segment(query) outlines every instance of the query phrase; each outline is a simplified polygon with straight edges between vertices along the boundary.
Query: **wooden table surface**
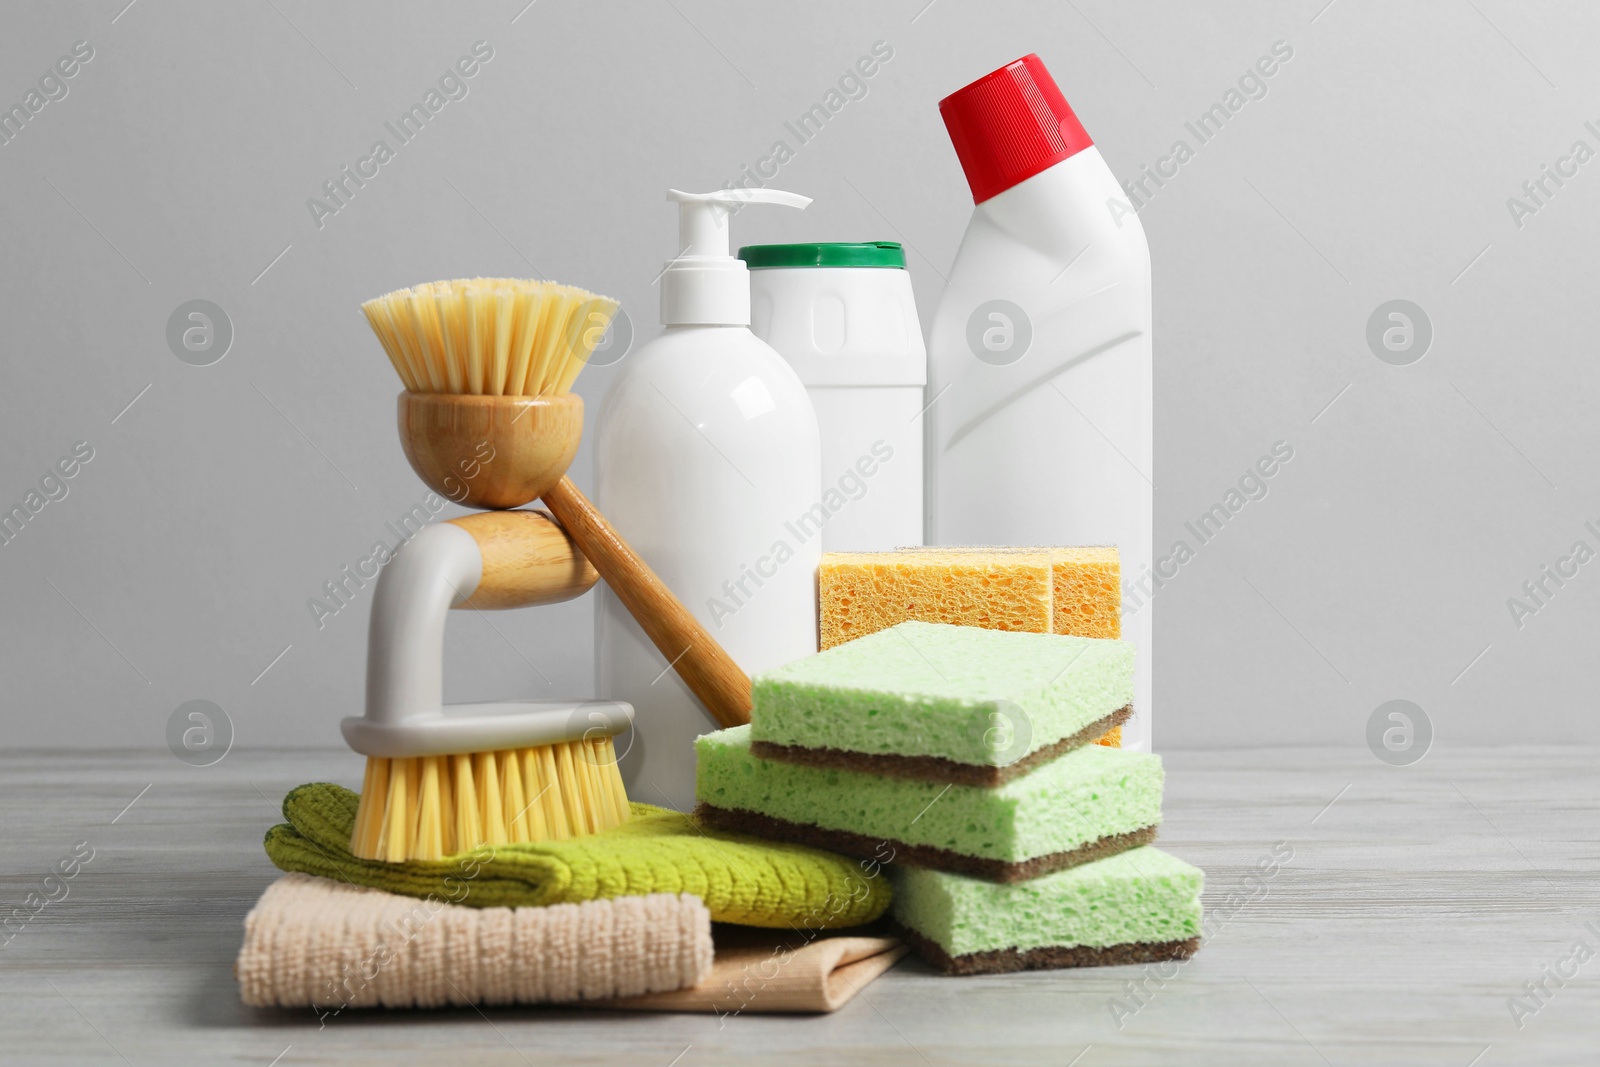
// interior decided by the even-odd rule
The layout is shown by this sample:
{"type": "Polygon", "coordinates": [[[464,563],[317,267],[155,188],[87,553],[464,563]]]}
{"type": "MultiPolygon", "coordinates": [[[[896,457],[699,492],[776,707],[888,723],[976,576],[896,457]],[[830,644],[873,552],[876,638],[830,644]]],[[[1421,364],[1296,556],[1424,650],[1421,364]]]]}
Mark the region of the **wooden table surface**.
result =
{"type": "Polygon", "coordinates": [[[214,767],[190,768],[166,752],[16,752],[0,757],[4,906],[19,906],[81,841],[94,851],[60,901],[44,907],[0,948],[0,1062],[174,1064],[618,1063],[686,1067],[702,1064],[1240,1064],[1430,1064],[1453,1067],[1600,1061],[1600,933],[1600,747],[1451,750],[1442,746],[1412,767],[1387,767],[1366,751],[1275,749],[1169,753],[1163,848],[1205,868],[1212,935],[1197,957],[1163,981],[1134,967],[950,979],[908,959],[836,1014],[823,1017],[604,1015],[550,1008],[347,1013],[321,1026],[310,1011],[271,1012],[243,1008],[230,972],[246,911],[276,875],[259,843],[288,787],[320,778],[355,786],[360,761],[346,751],[234,751],[214,767]],[[1256,892],[1247,874],[1276,848],[1293,857],[1256,892]]]}

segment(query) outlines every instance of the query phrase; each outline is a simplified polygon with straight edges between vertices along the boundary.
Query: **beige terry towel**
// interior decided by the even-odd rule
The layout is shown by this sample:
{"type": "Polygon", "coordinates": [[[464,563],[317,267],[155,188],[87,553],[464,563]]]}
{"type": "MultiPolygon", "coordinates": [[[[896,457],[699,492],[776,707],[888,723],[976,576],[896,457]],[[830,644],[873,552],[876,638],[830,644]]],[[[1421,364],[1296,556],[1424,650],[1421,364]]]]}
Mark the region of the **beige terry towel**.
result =
{"type": "Polygon", "coordinates": [[[696,896],[660,894],[539,907],[471,909],[436,899],[406,897],[295,872],[272,884],[245,919],[245,939],[235,969],[244,1002],[254,1006],[311,1007],[322,1013],[336,1013],[347,1007],[434,1007],[449,1004],[559,1003],[660,992],[692,986],[709,976],[714,955],[709,912],[696,896]]]}
{"type": "Polygon", "coordinates": [[[662,894],[524,908],[471,908],[295,873],[273,883],[245,919],[245,940],[234,969],[244,1002],[252,1006],[311,1007],[321,1015],[336,1015],[347,1007],[436,1007],[446,1005],[568,1003],[601,1008],[729,1014],[834,1012],[905,955],[908,947],[892,938],[811,934],[719,925],[715,929],[715,959],[709,912],[696,896],[662,894]]]}

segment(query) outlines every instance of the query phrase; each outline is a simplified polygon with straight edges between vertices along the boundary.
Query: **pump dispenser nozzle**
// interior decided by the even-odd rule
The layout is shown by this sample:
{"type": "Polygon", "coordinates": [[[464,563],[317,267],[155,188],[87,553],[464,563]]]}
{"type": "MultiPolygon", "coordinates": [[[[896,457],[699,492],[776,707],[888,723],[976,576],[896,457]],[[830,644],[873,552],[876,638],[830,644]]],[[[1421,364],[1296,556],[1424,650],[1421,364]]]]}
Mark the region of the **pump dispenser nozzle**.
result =
{"type": "Polygon", "coordinates": [[[664,325],[750,325],[750,294],[747,266],[730,253],[729,219],[733,209],[748,204],[772,204],[803,209],[813,202],[808,197],[780,190],[735,188],[696,194],[669,189],[668,199],[680,205],[680,255],[667,263],[661,279],[661,317],[664,325]]]}

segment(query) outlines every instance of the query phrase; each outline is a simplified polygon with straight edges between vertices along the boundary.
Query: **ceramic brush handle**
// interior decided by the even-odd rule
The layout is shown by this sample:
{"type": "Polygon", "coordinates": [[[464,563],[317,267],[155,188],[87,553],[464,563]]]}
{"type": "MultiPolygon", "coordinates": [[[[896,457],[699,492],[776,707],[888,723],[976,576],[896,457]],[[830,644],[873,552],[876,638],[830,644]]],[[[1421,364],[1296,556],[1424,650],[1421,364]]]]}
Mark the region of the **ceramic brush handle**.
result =
{"type": "Polygon", "coordinates": [[[751,682],[745,673],[569,479],[565,477],[541,499],[713,718],[724,728],[750,722],[751,682]]]}

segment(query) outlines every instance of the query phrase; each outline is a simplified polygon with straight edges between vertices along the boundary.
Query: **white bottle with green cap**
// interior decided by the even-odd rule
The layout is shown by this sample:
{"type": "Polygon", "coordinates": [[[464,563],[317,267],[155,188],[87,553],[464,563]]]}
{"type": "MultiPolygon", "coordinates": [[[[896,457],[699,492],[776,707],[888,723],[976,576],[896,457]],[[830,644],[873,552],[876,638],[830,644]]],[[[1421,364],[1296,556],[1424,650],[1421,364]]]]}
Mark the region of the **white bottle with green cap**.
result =
{"type": "Polygon", "coordinates": [[[923,392],[927,379],[927,357],[901,244],[884,242],[746,245],[739,254],[751,270],[752,331],[775,348],[798,373],[811,398],[820,426],[822,457],[823,550],[827,551],[882,551],[923,542],[923,392]]]}
{"type": "MultiPolygon", "coordinates": [[[[824,527],[814,514],[822,492],[817,420],[805,387],[788,362],[750,331],[750,272],[730,251],[728,223],[732,209],[755,203],[805,208],[809,198],[769,189],[733,189],[701,194],[669,192],[680,208],[680,252],[660,273],[662,334],[627,356],[594,424],[595,503],[614,527],[742,668],[750,674],[814,654],[818,645],[816,577],[824,527]]],[[[686,808],[694,803],[694,739],[717,726],[624,607],[602,583],[597,611],[597,691],[638,708],[631,749],[622,754],[622,769],[632,797],[686,808]]]]}

